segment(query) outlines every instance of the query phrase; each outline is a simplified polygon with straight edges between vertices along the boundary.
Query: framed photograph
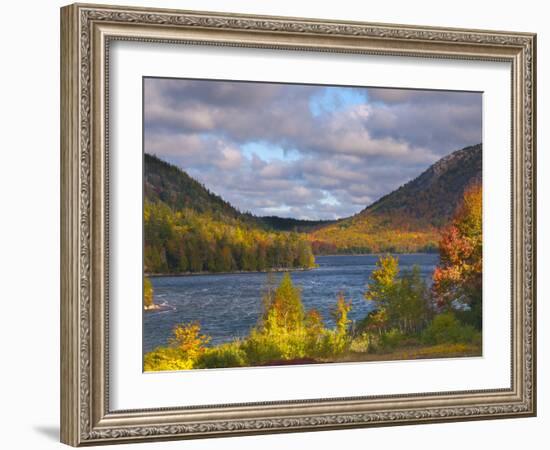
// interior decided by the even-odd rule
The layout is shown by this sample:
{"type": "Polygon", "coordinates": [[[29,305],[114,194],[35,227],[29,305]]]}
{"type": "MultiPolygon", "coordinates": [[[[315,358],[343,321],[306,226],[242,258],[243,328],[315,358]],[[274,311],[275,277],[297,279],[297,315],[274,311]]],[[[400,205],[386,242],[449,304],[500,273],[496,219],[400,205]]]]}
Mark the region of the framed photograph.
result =
{"type": "Polygon", "coordinates": [[[99,444],[530,416],[536,415],[535,283],[536,35],[529,33],[457,29],[75,4],[61,9],[61,233],[61,441],[74,446],[99,444]]]}

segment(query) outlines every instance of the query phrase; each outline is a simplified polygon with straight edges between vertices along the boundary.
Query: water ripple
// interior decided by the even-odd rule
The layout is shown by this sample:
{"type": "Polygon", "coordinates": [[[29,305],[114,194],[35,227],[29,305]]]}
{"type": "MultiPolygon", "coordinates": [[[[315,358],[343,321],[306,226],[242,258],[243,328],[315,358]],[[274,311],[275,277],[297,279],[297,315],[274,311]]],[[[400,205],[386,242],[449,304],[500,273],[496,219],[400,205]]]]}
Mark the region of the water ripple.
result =
{"type": "MultiPolygon", "coordinates": [[[[179,277],[161,277],[152,279],[156,302],[168,305],[167,309],[144,313],[144,335],[143,350],[147,352],[160,345],[165,345],[175,324],[197,321],[201,324],[202,332],[211,336],[213,344],[227,342],[237,337],[245,337],[260,318],[262,303],[262,294],[266,288],[267,275],[260,273],[238,274],[206,275],[179,277]]],[[[352,301],[353,308],[350,315],[351,320],[360,320],[373,308],[372,302],[365,301],[364,294],[370,273],[374,270],[378,255],[318,256],[316,261],[321,267],[308,271],[296,271],[291,274],[294,283],[302,288],[302,297],[305,308],[317,308],[329,326],[333,325],[330,310],[339,292],[343,292],[346,298],[352,301]]],[[[401,270],[417,265],[425,277],[429,279],[439,258],[437,254],[408,254],[399,256],[401,270]]],[[[278,272],[275,276],[277,282],[283,275],[278,272]]]]}

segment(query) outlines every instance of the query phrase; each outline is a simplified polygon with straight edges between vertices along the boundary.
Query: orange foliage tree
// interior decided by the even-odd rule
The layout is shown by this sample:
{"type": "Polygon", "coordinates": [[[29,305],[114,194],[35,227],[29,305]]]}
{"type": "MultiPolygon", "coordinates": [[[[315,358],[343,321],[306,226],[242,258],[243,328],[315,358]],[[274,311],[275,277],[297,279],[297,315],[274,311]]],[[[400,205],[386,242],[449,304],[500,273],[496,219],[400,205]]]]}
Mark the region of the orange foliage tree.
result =
{"type": "Polygon", "coordinates": [[[170,345],[181,350],[187,359],[194,360],[204,353],[206,346],[210,340],[209,336],[200,334],[200,324],[197,322],[193,322],[188,324],[183,324],[175,326],[173,330],[173,335],[169,340],[170,345]]]}
{"type": "Polygon", "coordinates": [[[443,229],[439,244],[440,256],[440,264],[433,273],[433,295],[439,310],[452,310],[465,322],[475,326],[481,329],[482,283],[482,191],[480,183],[476,183],[467,188],[463,196],[463,200],[457,209],[449,225],[443,229]]]}

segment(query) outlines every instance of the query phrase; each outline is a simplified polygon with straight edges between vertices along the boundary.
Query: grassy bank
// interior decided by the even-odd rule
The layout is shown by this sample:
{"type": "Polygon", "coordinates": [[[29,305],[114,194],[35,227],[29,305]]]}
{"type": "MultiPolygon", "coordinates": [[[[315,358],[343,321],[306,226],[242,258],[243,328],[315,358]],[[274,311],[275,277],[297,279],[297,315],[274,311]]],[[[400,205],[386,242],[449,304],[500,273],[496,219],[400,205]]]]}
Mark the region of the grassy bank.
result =
{"type": "Polygon", "coordinates": [[[475,333],[469,338],[447,339],[447,342],[427,343],[426,334],[396,337],[394,332],[391,338],[364,334],[357,337],[338,333],[337,329],[327,330],[313,338],[303,333],[290,333],[280,336],[267,335],[255,330],[245,339],[215,346],[208,347],[208,337],[200,335],[196,324],[189,327],[179,329],[179,340],[183,337],[186,343],[185,347],[175,345],[158,348],[145,355],[145,371],[152,371],[267,366],[380,361],[467,357],[482,356],[481,337],[479,333],[475,333]]]}

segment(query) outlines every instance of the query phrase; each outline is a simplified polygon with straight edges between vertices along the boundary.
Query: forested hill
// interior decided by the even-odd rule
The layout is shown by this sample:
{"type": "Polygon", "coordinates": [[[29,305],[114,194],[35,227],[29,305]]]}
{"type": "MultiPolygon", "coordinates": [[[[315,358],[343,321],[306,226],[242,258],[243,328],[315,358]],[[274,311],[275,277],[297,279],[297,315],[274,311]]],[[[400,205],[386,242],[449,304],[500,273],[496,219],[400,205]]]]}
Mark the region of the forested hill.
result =
{"type": "Polygon", "coordinates": [[[174,210],[191,209],[198,213],[207,213],[215,217],[238,219],[249,221],[253,219],[251,215],[242,213],[219,196],[211,192],[203,185],[191,177],[187,173],[175,166],[164,161],[153,155],[144,153],[144,187],[145,199],[151,203],[162,202],[174,210]]]}
{"type": "Polygon", "coordinates": [[[439,227],[447,223],[459,202],[466,187],[475,182],[481,182],[482,168],[482,145],[478,144],[454,152],[438,161],[417,177],[369,206],[359,213],[359,216],[380,215],[390,215],[400,217],[405,217],[413,222],[439,227]]]}
{"type": "Polygon", "coordinates": [[[191,177],[184,171],[176,166],[166,162],[153,155],[145,153],[144,158],[145,199],[152,203],[162,202],[174,210],[190,209],[201,214],[206,213],[221,220],[236,219],[261,228],[282,231],[294,231],[303,232],[310,231],[335,222],[326,220],[313,221],[290,218],[284,218],[273,216],[260,217],[247,213],[243,213],[219,196],[211,192],[203,185],[191,177]]]}
{"type": "Polygon", "coordinates": [[[305,269],[313,267],[315,263],[310,242],[305,234],[275,230],[273,226],[250,214],[242,213],[188,175],[184,171],[153,156],[144,154],[144,188],[145,192],[144,211],[144,271],[149,274],[175,274],[209,272],[259,271],[301,268],[305,269]]]}
{"type": "Polygon", "coordinates": [[[400,252],[427,250],[436,250],[439,237],[439,229],[447,223],[458,205],[467,186],[481,181],[482,167],[482,145],[478,144],[454,152],[438,161],[417,177],[364,209],[360,213],[314,231],[310,235],[315,253],[341,253],[395,251],[400,252]]]}
{"type": "Polygon", "coordinates": [[[337,222],[337,220],[307,220],[290,218],[286,218],[275,216],[263,216],[258,218],[267,226],[276,230],[283,231],[287,231],[308,232],[313,231],[327,225],[329,225],[337,222]]]}

